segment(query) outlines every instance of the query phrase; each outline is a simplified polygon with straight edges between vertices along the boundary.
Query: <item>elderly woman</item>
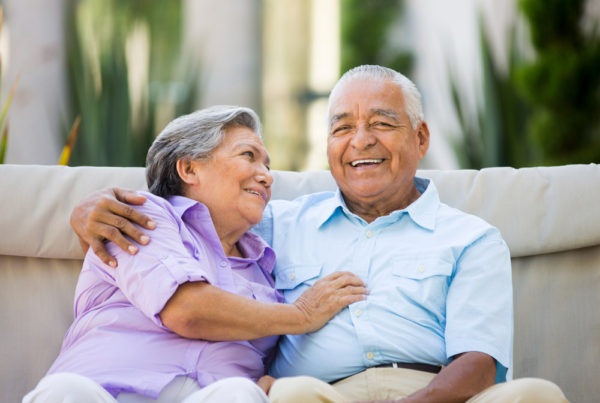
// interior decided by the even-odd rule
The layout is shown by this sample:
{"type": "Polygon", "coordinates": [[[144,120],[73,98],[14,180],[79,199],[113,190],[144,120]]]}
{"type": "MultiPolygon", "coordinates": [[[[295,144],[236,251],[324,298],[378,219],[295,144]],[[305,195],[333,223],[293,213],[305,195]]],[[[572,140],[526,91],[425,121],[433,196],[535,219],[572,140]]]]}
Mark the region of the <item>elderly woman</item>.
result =
{"type": "Polygon", "coordinates": [[[24,398],[25,402],[83,401],[88,402],[193,402],[216,401],[265,402],[270,379],[263,377],[280,333],[298,334],[316,330],[348,304],[363,299],[366,291],[360,279],[349,273],[337,273],[318,282],[293,304],[283,304],[271,274],[275,259],[274,252],[257,236],[247,231],[259,222],[270,195],[269,157],[261,141],[259,119],[251,109],[219,105],[173,120],[155,140],[147,155],[147,182],[150,193],[143,193],[148,201],[138,208],[154,220],[158,226],[150,244],[140,246],[136,255],[125,254],[114,244],[107,245],[119,262],[118,269],[105,264],[90,250],[86,255],[75,295],[75,320],[67,333],[59,356],[37,387],[24,398]],[[263,389],[253,382],[259,379],[263,389]]]}

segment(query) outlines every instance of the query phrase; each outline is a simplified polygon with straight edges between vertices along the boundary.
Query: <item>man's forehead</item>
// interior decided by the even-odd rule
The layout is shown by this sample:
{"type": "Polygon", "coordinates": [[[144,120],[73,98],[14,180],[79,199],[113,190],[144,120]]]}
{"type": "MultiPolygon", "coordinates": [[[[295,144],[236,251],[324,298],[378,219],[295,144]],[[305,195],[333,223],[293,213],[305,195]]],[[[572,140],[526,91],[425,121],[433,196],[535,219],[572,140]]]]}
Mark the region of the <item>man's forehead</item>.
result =
{"type": "Polygon", "coordinates": [[[352,114],[368,112],[370,114],[374,114],[384,111],[394,111],[400,114],[404,109],[404,96],[401,88],[391,81],[387,81],[364,79],[354,79],[340,85],[332,95],[330,106],[330,118],[336,115],[348,114],[345,116],[352,116],[352,114]]]}
{"type": "Polygon", "coordinates": [[[372,117],[376,116],[389,118],[395,120],[399,120],[402,113],[402,109],[398,110],[393,108],[370,108],[365,111],[358,110],[360,108],[353,108],[352,110],[339,112],[332,111],[332,115],[330,116],[330,120],[332,123],[338,121],[348,119],[354,119],[358,118],[357,114],[363,114],[368,117],[372,117]]]}

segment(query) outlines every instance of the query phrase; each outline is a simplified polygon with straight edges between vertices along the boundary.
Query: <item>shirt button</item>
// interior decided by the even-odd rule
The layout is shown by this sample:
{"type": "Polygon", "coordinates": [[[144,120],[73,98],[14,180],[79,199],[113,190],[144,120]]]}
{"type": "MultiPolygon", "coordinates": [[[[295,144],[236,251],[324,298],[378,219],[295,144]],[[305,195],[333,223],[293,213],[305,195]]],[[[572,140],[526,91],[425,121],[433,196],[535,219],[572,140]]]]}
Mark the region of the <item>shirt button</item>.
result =
{"type": "Polygon", "coordinates": [[[221,267],[226,267],[227,265],[228,264],[224,261],[221,261],[220,264],[221,267]]]}
{"type": "Polygon", "coordinates": [[[367,352],[366,354],[366,358],[370,360],[372,360],[374,356],[372,352],[367,352]]]}
{"type": "Polygon", "coordinates": [[[369,229],[366,233],[366,237],[369,238],[371,238],[373,234],[372,233],[369,229]]]}
{"type": "Polygon", "coordinates": [[[421,273],[425,272],[426,268],[426,267],[422,265],[418,267],[418,271],[421,273]]]}
{"type": "Polygon", "coordinates": [[[292,273],[289,275],[289,279],[292,280],[294,280],[296,276],[294,275],[296,274],[292,273]]]}
{"type": "Polygon", "coordinates": [[[362,312],[360,309],[358,309],[355,311],[355,315],[358,317],[361,316],[362,312]]]}

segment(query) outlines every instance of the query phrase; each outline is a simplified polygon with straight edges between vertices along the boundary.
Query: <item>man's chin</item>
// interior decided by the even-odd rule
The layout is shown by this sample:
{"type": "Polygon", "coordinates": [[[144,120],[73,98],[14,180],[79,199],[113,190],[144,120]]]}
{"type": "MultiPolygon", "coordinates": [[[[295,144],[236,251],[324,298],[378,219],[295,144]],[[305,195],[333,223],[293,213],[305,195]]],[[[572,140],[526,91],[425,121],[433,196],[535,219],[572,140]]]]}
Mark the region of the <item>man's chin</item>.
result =
{"type": "Polygon", "coordinates": [[[379,197],[384,193],[385,188],[377,186],[357,186],[345,189],[341,189],[345,199],[356,202],[376,202],[379,197]]]}

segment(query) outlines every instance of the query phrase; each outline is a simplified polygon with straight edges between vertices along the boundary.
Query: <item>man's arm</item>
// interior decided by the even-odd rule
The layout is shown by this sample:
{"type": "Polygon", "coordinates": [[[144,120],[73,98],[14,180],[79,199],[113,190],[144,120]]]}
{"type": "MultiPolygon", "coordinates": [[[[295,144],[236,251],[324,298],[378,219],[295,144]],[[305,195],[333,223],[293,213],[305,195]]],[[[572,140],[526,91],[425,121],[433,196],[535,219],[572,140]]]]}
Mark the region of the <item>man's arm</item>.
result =
{"type": "Polygon", "coordinates": [[[484,353],[478,352],[468,352],[458,356],[433,379],[427,387],[416,392],[405,399],[401,402],[426,402],[430,403],[439,402],[451,403],[456,402],[464,402],[475,395],[494,384],[496,371],[496,361],[490,356],[484,353]]]}
{"type": "Polygon", "coordinates": [[[424,388],[399,401],[374,401],[368,403],[383,403],[400,402],[411,403],[415,402],[424,403],[462,403],[494,384],[495,380],[496,364],[495,360],[490,356],[484,353],[478,352],[468,352],[459,355],[446,367],[424,388]]]}
{"type": "Polygon", "coordinates": [[[93,193],[81,201],[73,210],[70,219],[70,224],[78,237],[84,254],[90,247],[103,262],[113,267],[117,267],[117,260],[109,254],[105,247],[104,240],[112,241],[123,250],[131,254],[137,253],[137,248],[127,237],[131,238],[143,245],[147,244],[150,240],[148,235],[132,224],[136,223],[146,229],[153,229],[157,226],[152,219],[133,208],[128,204],[139,205],[144,204],[146,198],[133,191],[119,188],[111,188],[98,191],[93,193]]]}

